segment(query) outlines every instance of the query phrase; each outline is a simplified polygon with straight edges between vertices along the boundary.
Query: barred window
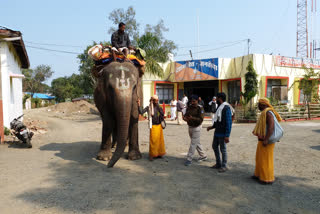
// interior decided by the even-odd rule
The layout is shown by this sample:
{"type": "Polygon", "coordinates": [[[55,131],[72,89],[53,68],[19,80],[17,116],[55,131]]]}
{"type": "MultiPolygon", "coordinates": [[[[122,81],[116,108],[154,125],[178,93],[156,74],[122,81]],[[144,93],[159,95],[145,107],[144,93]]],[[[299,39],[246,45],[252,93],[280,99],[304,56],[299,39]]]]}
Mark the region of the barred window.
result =
{"type": "Polygon", "coordinates": [[[170,101],[173,99],[174,95],[174,85],[172,84],[157,84],[156,87],[156,94],[158,95],[159,99],[159,104],[162,104],[164,102],[166,104],[170,104],[170,101]]]}

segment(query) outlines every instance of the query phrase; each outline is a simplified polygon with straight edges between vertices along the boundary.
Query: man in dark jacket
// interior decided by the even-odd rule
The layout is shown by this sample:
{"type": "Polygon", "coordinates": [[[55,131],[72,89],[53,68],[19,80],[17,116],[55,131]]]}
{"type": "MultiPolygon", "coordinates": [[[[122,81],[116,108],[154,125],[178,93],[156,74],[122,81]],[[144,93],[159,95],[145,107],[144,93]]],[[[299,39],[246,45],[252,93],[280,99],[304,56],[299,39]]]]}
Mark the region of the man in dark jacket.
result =
{"type": "Polygon", "coordinates": [[[198,105],[198,96],[196,95],[192,95],[191,98],[191,105],[187,107],[186,113],[183,118],[188,124],[189,128],[189,135],[191,139],[191,141],[185,164],[187,166],[191,165],[192,161],[192,158],[195,152],[196,149],[201,157],[197,161],[202,161],[207,160],[207,156],[204,151],[201,144],[200,143],[200,137],[204,115],[204,111],[202,106],[198,105]]]}
{"type": "Polygon", "coordinates": [[[113,60],[116,61],[116,52],[123,53],[125,57],[126,60],[129,52],[129,47],[131,50],[131,43],[129,37],[129,36],[125,31],[125,26],[126,26],[122,21],[119,25],[119,29],[112,34],[111,40],[112,46],[112,50],[113,60]]]}
{"type": "Polygon", "coordinates": [[[213,144],[212,146],[215,154],[216,160],[216,164],[211,167],[219,170],[219,172],[223,172],[227,171],[227,155],[226,144],[229,143],[229,137],[231,132],[232,122],[232,111],[230,105],[226,102],[226,97],[225,93],[221,92],[223,93],[218,93],[217,98],[218,109],[217,110],[213,121],[213,125],[212,126],[207,128],[207,132],[208,131],[215,128],[214,138],[213,140],[213,144]],[[222,163],[220,157],[219,147],[222,154],[222,163]]]}

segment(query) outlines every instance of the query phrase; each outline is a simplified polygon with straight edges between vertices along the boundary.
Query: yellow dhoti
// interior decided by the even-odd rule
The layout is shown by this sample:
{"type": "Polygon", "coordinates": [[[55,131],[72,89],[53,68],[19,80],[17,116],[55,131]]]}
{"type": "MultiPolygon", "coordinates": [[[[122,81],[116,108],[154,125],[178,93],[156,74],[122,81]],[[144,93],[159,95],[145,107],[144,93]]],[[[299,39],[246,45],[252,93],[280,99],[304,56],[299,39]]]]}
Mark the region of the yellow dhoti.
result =
{"type": "Polygon", "coordinates": [[[150,139],[149,152],[149,156],[152,157],[156,157],[165,155],[165,148],[164,141],[163,130],[161,124],[157,125],[152,125],[152,127],[150,130],[150,139]]]}
{"type": "Polygon", "coordinates": [[[271,144],[266,145],[268,146],[263,146],[263,142],[259,141],[257,146],[256,155],[256,159],[255,176],[258,177],[260,181],[267,182],[274,182],[275,178],[274,177],[274,162],[273,153],[275,145],[275,143],[271,144]]]}

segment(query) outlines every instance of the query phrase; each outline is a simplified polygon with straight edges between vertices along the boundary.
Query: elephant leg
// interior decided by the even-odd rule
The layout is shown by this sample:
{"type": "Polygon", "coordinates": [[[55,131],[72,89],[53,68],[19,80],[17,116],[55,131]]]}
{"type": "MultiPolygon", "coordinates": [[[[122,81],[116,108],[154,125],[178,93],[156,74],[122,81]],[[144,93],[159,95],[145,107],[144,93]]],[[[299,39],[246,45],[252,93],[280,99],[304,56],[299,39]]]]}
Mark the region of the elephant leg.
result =
{"type": "MultiPolygon", "coordinates": [[[[97,158],[98,160],[102,160],[106,161],[111,159],[112,155],[111,146],[111,136],[112,130],[111,126],[107,122],[103,122],[102,140],[100,150],[98,153],[97,158]]],[[[108,121],[110,124],[110,121],[106,120],[103,121],[108,121]]]]}
{"type": "Polygon", "coordinates": [[[128,159],[131,160],[136,160],[141,158],[142,156],[139,149],[138,138],[138,121],[134,121],[136,122],[130,124],[129,137],[129,148],[128,159]]]}

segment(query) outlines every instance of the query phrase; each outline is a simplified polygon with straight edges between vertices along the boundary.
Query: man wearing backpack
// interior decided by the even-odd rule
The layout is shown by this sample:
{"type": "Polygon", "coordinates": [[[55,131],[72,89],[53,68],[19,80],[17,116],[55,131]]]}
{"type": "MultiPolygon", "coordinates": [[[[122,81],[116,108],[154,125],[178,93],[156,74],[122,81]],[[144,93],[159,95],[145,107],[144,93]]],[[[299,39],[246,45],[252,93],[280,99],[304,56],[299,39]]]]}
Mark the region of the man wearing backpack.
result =
{"type": "Polygon", "coordinates": [[[213,118],[214,120],[214,116],[216,112],[218,106],[216,101],[216,97],[214,96],[212,100],[212,101],[209,102],[209,106],[211,107],[211,111],[212,123],[214,123],[213,118]]]}

